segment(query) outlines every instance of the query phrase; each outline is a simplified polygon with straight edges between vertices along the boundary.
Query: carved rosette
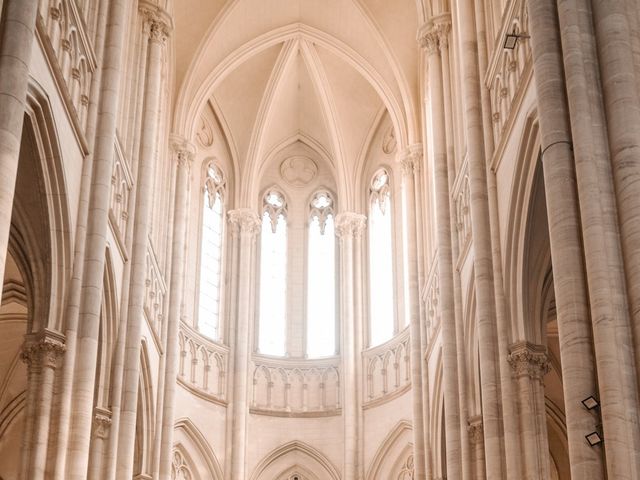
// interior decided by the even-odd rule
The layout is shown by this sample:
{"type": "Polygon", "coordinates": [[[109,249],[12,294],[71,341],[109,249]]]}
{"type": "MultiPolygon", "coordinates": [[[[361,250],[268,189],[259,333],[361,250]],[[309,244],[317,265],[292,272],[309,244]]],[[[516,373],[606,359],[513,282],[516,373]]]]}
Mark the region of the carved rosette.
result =
{"type": "Polygon", "coordinates": [[[63,336],[54,332],[47,330],[43,332],[27,339],[23,347],[21,355],[22,360],[28,365],[29,369],[33,369],[48,368],[55,369],[59,358],[63,355],[66,350],[63,336]]]}
{"type": "Polygon", "coordinates": [[[352,237],[359,238],[364,230],[366,225],[366,216],[352,212],[344,212],[337,215],[335,219],[335,231],[337,236],[341,238],[352,237]]]}
{"type": "Polygon", "coordinates": [[[519,342],[511,346],[511,352],[508,357],[508,362],[512,369],[513,373],[516,378],[527,376],[531,379],[542,382],[543,378],[550,370],[550,365],[547,354],[546,347],[539,345],[532,344],[528,342],[519,342]]]}
{"type": "Polygon", "coordinates": [[[470,442],[474,445],[480,445],[484,441],[483,432],[483,425],[481,416],[476,416],[469,418],[467,429],[469,436],[470,442]]]}
{"type": "Polygon", "coordinates": [[[410,176],[417,174],[420,170],[420,166],[422,162],[423,154],[421,144],[416,144],[408,147],[401,152],[398,156],[398,161],[401,167],[403,175],[410,176]]]}
{"type": "Polygon", "coordinates": [[[150,1],[139,2],[141,3],[139,10],[143,18],[143,31],[149,38],[149,40],[153,42],[164,43],[169,36],[172,29],[172,20],[168,13],[150,1]]]}
{"type": "Polygon", "coordinates": [[[189,169],[192,163],[196,150],[195,144],[178,135],[171,135],[170,140],[170,146],[179,167],[189,169]]]}
{"type": "Polygon", "coordinates": [[[111,411],[100,407],[96,407],[94,411],[93,428],[94,426],[94,434],[97,438],[104,439],[108,438],[111,424],[112,423],[111,416],[111,411]]]}
{"type": "Polygon", "coordinates": [[[241,208],[239,209],[228,211],[228,221],[231,227],[232,233],[233,235],[242,234],[247,234],[251,236],[257,235],[260,231],[261,224],[259,216],[250,208],[241,208]]]}

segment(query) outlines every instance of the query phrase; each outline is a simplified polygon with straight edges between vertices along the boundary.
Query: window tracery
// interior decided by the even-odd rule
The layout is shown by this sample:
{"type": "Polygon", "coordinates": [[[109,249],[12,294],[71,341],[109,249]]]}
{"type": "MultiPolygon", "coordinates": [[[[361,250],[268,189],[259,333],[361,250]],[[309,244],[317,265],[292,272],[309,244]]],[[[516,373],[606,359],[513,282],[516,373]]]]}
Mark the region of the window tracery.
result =
{"type": "Polygon", "coordinates": [[[386,169],[379,169],[372,178],[369,190],[369,265],[370,347],[383,343],[392,337],[394,332],[394,302],[393,259],[391,190],[390,177],[386,169]]]}
{"type": "Polygon", "coordinates": [[[178,450],[174,450],[172,463],[171,478],[173,480],[192,480],[193,476],[187,463],[182,453],[178,450]]]}
{"type": "Polygon", "coordinates": [[[272,188],[266,192],[263,198],[263,206],[260,257],[260,285],[258,349],[260,353],[283,356],[286,352],[286,289],[287,249],[287,205],[284,195],[278,190],[272,188]]]}
{"type": "Polygon", "coordinates": [[[412,453],[408,457],[404,463],[398,476],[397,480],[414,480],[414,461],[412,453]]]}
{"type": "Polygon", "coordinates": [[[310,205],[308,245],[307,311],[307,357],[319,357],[332,355],[336,353],[336,276],[335,253],[334,202],[330,194],[325,191],[319,191],[312,198],[310,205]]]}
{"type": "Polygon", "coordinates": [[[222,256],[225,180],[222,172],[214,163],[207,165],[203,191],[203,204],[200,271],[198,329],[203,334],[214,339],[219,339],[220,300],[222,256]]]}

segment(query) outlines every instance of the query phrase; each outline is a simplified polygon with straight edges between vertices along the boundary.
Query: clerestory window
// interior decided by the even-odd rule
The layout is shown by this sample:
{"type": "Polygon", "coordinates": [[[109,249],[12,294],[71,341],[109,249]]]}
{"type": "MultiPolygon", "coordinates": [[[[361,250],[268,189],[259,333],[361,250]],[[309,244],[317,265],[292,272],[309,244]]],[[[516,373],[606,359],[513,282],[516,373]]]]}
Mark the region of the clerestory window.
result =
{"type": "Polygon", "coordinates": [[[287,208],[284,195],[276,189],[271,189],[266,192],[263,198],[263,207],[260,249],[260,279],[258,349],[260,353],[271,355],[284,355],[286,351],[286,305],[287,235],[287,208]]]}
{"type": "Polygon", "coordinates": [[[393,244],[391,188],[389,173],[384,169],[379,169],[373,177],[369,189],[369,320],[370,346],[378,345],[390,339],[394,333],[395,314],[394,301],[393,244]]]}
{"type": "Polygon", "coordinates": [[[219,339],[220,313],[221,274],[222,262],[223,220],[225,180],[221,170],[215,164],[211,163],[207,166],[203,192],[203,201],[202,224],[200,272],[199,291],[198,330],[203,334],[213,339],[219,339]]]}
{"type": "Polygon", "coordinates": [[[306,351],[308,357],[321,357],[334,355],[336,351],[336,240],[334,226],[334,203],[330,194],[325,191],[319,191],[313,196],[310,205],[308,241],[307,300],[307,328],[306,351]]]}

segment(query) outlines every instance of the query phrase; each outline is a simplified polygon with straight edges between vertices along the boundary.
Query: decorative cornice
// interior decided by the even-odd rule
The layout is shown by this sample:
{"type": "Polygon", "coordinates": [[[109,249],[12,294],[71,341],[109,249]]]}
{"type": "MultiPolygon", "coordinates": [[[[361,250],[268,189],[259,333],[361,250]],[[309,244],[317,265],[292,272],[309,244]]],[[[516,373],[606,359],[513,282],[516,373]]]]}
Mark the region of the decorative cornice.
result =
{"type": "Polygon", "coordinates": [[[469,439],[471,443],[477,445],[482,444],[484,439],[483,434],[483,426],[482,415],[471,417],[468,419],[468,423],[467,430],[469,435],[469,439]]]}
{"type": "Polygon", "coordinates": [[[258,214],[249,208],[241,208],[239,209],[228,211],[228,220],[232,228],[232,233],[246,233],[253,236],[260,232],[261,223],[258,214]]]}
{"type": "Polygon", "coordinates": [[[59,358],[63,355],[66,350],[64,343],[65,337],[61,334],[51,330],[45,329],[35,334],[27,335],[21,355],[22,360],[31,368],[37,369],[45,367],[55,369],[59,358]]]}
{"type": "Polygon", "coordinates": [[[360,236],[365,228],[366,224],[366,216],[364,215],[352,212],[343,212],[335,216],[335,232],[338,237],[345,237],[352,236],[356,238],[360,236]]]}
{"type": "Polygon", "coordinates": [[[513,373],[516,378],[527,376],[533,380],[542,381],[543,377],[550,371],[550,363],[548,359],[546,347],[523,341],[512,344],[510,348],[510,353],[508,357],[508,362],[512,369],[513,373]]]}
{"type": "Polygon", "coordinates": [[[190,168],[194,156],[196,152],[196,146],[191,142],[179,135],[171,134],[169,140],[170,146],[172,151],[175,155],[175,158],[179,166],[183,167],[190,168]]]}
{"type": "Polygon", "coordinates": [[[143,32],[149,36],[150,41],[154,41],[164,43],[169,36],[173,28],[173,22],[170,15],[156,4],[148,0],[141,0],[139,3],[139,10],[143,18],[143,32]]]}

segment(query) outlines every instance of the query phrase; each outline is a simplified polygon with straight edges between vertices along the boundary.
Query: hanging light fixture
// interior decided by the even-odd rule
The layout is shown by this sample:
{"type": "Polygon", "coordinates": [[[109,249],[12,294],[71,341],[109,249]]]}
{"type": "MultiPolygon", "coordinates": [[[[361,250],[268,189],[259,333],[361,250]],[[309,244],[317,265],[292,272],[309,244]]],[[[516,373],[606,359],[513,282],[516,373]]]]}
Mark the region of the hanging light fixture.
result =
{"type": "Polygon", "coordinates": [[[502,48],[511,50],[515,49],[518,39],[527,39],[531,37],[527,34],[517,33],[516,33],[515,28],[512,33],[506,33],[505,40],[502,48]]]}

